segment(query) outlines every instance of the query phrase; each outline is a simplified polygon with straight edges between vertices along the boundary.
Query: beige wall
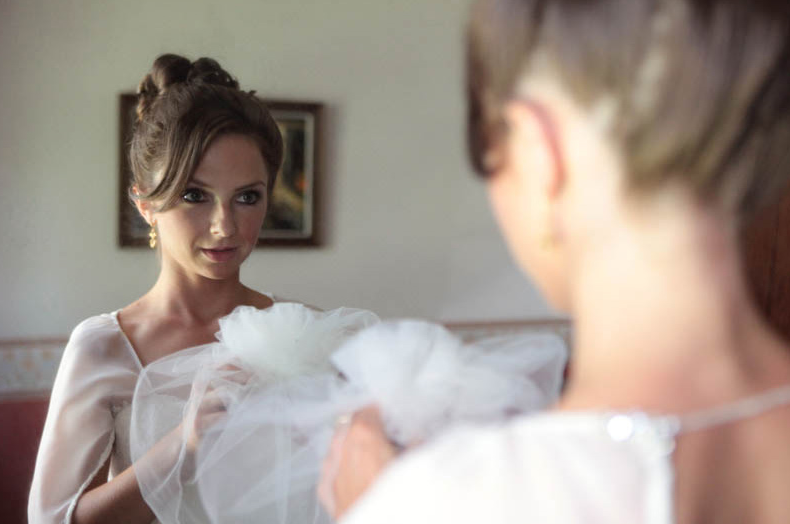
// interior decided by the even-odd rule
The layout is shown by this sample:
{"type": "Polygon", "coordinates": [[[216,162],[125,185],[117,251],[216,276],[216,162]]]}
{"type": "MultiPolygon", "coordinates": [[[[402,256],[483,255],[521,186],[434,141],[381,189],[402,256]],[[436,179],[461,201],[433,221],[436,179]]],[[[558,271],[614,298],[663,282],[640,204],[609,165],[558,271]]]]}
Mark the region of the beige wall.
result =
{"type": "Polygon", "coordinates": [[[445,320],[543,318],[552,315],[530,285],[522,279],[509,260],[488,211],[482,184],[473,179],[465,160],[462,89],[462,27],[469,0],[344,0],[152,1],[0,0],[0,338],[62,336],[83,317],[123,306],[144,292],[153,282],[158,267],[154,256],[146,250],[120,250],[116,244],[118,138],[117,93],[133,89],[156,55],[168,51],[216,58],[250,88],[265,96],[317,100],[327,105],[323,228],[328,230],[325,247],[309,250],[258,250],[243,268],[243,280],[254,287],[328,307],[349,305],[374,309],[384,316],[421,316],[445,320]]]}

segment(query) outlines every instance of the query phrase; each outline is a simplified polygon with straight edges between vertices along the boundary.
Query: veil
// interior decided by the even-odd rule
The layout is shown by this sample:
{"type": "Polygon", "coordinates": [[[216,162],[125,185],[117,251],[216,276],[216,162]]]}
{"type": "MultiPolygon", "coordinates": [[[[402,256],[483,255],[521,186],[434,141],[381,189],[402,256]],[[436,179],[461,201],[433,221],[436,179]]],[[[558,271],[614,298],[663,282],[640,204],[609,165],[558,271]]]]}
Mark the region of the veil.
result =
{"type": "Polygon", "coordinates": [[[235,523],[258,522],[316,524],[333,522],[318,502],[316,492],[319,473],[333,433],[336,418],[371,404],[378,404],[389,438],[403,446],[425,441],[451,426],[467,423],[496,423],[511,416],[543,408],[558,396],[568,351],[561,337],[548,334],[508,335],[466,343],[439,325],[418,321],[382,322],[370,311],[344,308],[323,312],[292,303],[278,303],[264,311],[242,306],[221,321],[216,343],[185,350],[150,364],[141,374],[132,403],[131,448],[135,471],[144,498],[162,523],[235,523]]]}

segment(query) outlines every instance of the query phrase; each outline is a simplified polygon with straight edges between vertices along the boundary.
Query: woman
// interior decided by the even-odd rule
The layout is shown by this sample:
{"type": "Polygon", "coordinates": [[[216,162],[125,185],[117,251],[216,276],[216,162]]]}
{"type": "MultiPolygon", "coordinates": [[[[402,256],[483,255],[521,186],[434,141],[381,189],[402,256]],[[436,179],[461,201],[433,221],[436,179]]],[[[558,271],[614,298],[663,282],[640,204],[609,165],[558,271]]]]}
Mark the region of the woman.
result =
{"type": "Polygon", "coordinates": [[[469,135],[474,167],[485,178],[494,211],[515,259],[537,282],[550,302],[575,318],[575,345],[569,382],[555,408],[544,414],[520,417],[504,425],[455,431],[392,462],[397,453],[384,436],[375,409],[358,413],[336,436],[324,470],[321,499],[344,522],[523,522],[782,523],[790,513],[786,487],[790,481],[790,350],[759,315],[743,279],[738,242],[739,223],[761,202],[784,186],[790,172],[790,16],[785,2],[725,0],[553,0],[480,0],[474,6],[468,36],[469,135]]]}
{"type": "MultiPolygon", "coordinates": [[[[241,284],[239,268],[255,246],[282,157],[282,138],[275,122],[263,104],[250,93],[239,90],[238,83],[212,59],[202,58],[194,62],[180,56],[164,54],[155,60],[152,71],[140,82],[136,124],[131,147],[131,162],[134,178],[131,195],[140,213],[151,226],[151,247],[158,247],[162,266],[158,280],[145,295],[121,310],[89,318],[76,327],[68,343],[57,376],[37,460],[29,504],[30,522],[151,522],[155,516],[144,502],[129,457],[130,403],[138,375],[149,364],[185,348],[213,341],[220,319],[242,304],[260,309],[272,306],[273,299],[241,284]]],[[[152,449],[149,459],[167,463],[179,449],[174,438],[152,449]]],[[[208,424],[217,413],[208,409],[201,421],[208,424]]],[[[191,440],[200,436],[192,429],[191,440]]]]}

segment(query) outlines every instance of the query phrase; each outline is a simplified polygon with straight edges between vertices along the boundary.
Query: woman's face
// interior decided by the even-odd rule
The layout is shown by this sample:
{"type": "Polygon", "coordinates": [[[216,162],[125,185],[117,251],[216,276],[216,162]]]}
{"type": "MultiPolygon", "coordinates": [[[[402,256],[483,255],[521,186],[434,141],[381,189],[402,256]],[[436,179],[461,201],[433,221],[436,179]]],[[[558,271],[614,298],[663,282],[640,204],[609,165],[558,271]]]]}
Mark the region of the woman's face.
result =
{"type": "Polygon", "coordinates": [[[252,139],[242,135],[231,134],[218,137],[207,149],[177,205],[155,215],[164,264],[170,264],[185,273],[216,280],[237,276],[240,266],[255,246],[266,212],[268,174],[260,150],[252,139]]]}

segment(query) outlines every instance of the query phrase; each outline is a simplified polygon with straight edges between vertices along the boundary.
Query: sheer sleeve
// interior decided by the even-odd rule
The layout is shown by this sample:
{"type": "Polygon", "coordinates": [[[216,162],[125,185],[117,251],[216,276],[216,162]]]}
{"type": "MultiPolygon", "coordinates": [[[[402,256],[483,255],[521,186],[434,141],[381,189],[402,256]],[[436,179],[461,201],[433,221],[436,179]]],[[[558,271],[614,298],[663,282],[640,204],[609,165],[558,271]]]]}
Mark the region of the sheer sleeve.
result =
{"type": "Polygon", "coordinates": [[[77,500],[110,456],[115,438],[113,407],[131,398],[139,365],[116,321],[111,315],[100,315],[86,320],[75,328],[65,349],[55,381],[37,458],[28,507],[29,521],[39,524],[70,522],[77,500]]]}

